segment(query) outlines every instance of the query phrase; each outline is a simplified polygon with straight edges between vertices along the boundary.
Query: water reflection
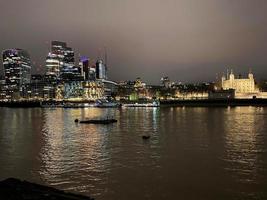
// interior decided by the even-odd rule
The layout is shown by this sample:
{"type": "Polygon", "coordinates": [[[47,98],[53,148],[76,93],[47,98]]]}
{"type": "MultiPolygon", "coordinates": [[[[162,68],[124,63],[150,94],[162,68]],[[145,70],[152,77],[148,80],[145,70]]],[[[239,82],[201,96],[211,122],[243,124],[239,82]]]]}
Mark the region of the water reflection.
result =
{"type": "Polygon", "coordinates": [[[54,186],[60,189],[91,195],[97,199],[257,199],[267,199],[267,167],[267,109],[251,107],[221,108],[151,108],[105,109],[92,108],[84,109],[16,109],[0,108],[0,179],[12,176],[54,186]],[[112,116],[118,119],[118,123],[107,125],[79,124],[73,122],[75,118],[95,118],[112,116]],[[151,136],[149,140],[144,141],[141,136],[147,134],[151,136]]]}
{"type": "Polygon", "coordinates": [[[38,156],[38,153],[42,145],[40,137],[41,130],[42,124],[39,120],[41,118],[42,114],[40,109],[23,109],[1,108],[0,113],[1,114],[0,121],[0,166],[1,178],[14,177],[30,180],[37,182],[40,182],[39,178],[38,173],[35,169],[39,167],[39,162],[35,160],[38,156]]]}
{"type": "Polygon", "coordinates": [[[238,107],[234,108],[228,108],[225,115],[224,125],[225,133],[225,153],[223,158],[226,162],[225,168],[231,175],[235,181],[238,186],[233,190],[238,190],[244,193],[251,193],[253,198],[258,193],[252,192],[258,186],[254,184],[258,182],[262,179],[261,172],[265,166],[261,162],[259,156],[264,153],[266,148],[264,148],[261,138],[262,131],[264,127],[264,122],[266,119],[266,114],[263,108],[251,107],[238,107]]]}
{"type": "Polygon", "coordinates": [[[102,191],[101,185],[105,184],[105,173],[107,172],[110,159],[108,151],[105,150],[107,144],[109,127],[110,126],[84,125],[74,123],[74,119],[82,117],[83,118],[89,117],[89,118],[102,116],[104,112],[97,109],[71,109],[67,110],[61,109],[56,109],[54,110],[45,110],[44,125],[43,132],[46,142],[40,154],[40,158],[43,163],[40,173],[45,182],[63,189],[82,192],[94,191],[93,195],[96,195],[102,191]]]}

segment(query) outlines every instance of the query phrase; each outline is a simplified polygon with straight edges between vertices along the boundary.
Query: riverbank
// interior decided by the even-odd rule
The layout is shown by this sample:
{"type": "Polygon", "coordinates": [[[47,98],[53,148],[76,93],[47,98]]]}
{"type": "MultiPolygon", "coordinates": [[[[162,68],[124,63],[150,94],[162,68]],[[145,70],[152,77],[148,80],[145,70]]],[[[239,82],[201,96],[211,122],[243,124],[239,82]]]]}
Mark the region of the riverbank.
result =
{"type": "MultiPolygon", "coordinates": [[[[258,107],[267,106],[267,99],[263,99],[257,98],[259,99],[205,99],[185,100],[161,100],[160,103],[160,107],[184,107],[182,106],[191,107],[218,107],[239,106],[256,106],[258,107]]],[[[41,107],[41,101],[30,101],[26,100],[24,101],[0,101],[0,107],[11,107],[18,108],[18,107],[22,108],[37,107],[41,107]]],[[[57,101],[57,102],[52,101],[49,103],[54,104],[59,104],[61,103],[57,101]]],[[[79,103],[81,102],[72,102],[74,104],[79,103]]]]}
{"type": "Polygon", "coordinates": [[[259,107],[263,106],[267,106],[267,99],[201,99],[202,100],[198,99],[194,100],[164,100],[160,102],[160,105],[164,107],[169,107],[173,106],[182,107],[184,106],[189,107],[219,107],[238,106],[255,106],[259,107]]]}
{"type": "Polygon", "coordinates": [[[12,178],[8,178],[8,179],[1,181],[0,182],[0,199],[19,200],[17,199],[24,200],[33,200],[40,199],[55,200],[59,199],[74,200],[92,200],[94,199],[86,196],[66,192],[50,187],[37,184],[26,181],[22,181],[18,179],[12,178]]]}
{"type": "Polygon", "coordinates": [[[20,108],[18,107],[23,108],[38,107],[40,107],[40,101],[0,101],[0,107],[11,107],[20,108]]]}

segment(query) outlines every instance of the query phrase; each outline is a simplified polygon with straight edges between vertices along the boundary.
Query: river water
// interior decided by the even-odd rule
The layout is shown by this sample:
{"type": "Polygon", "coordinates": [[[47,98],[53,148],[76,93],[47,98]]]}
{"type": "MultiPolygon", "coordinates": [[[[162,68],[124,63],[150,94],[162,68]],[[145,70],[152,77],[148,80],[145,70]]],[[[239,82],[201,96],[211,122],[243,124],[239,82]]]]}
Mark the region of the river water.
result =
{"type": "Polygon", "coordinates": [[[143,108],[101,109],[97,108],[75,109],[53,109],[31,108],[24,109],[12,108],[0,108],[0,179],[15,177],[51,186],[68,191],[92,196],[98,200],[139,199],[185,199],[189,200],[198,199],[212,200],[216,199],[267,199],[267,108],[253,107],[211,108],[196,108],[143,108]],[[95,118],[112,116],[118,119],[118,123],[107,125],[76,124],[73,119],[80,118],[95,118]],[[141,135],[151,135],[150,139],[144,141],[141,135]]]}

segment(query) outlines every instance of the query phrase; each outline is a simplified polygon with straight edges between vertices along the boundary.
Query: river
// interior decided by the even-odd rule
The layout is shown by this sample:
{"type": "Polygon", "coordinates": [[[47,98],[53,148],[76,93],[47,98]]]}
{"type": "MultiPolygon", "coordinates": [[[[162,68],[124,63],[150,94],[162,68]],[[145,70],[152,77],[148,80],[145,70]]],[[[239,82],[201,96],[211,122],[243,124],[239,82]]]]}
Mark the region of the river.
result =
{"type": "Polygon", "coordinates": [[[51,186],[68,191],[92,196],[98,200],[139,199],[185,199],[189,200],[198,199],[212,200],[216,199],[267,199],[267,108],[259,107],[203,108],[197,107],[187,108],[177,107],[169,108],[132,108],[108,109],[92,108],[76,109],[14,108],[0,108],[0,179],[15,177],[51,186]],[[115,117],[119,122],[108,125],[78,124],[73,122],[77,118],[97,118],[106,116],[115,117]],[[146,140],[141,139],[143,135],[150,135],[150,139],[146,140]]]}

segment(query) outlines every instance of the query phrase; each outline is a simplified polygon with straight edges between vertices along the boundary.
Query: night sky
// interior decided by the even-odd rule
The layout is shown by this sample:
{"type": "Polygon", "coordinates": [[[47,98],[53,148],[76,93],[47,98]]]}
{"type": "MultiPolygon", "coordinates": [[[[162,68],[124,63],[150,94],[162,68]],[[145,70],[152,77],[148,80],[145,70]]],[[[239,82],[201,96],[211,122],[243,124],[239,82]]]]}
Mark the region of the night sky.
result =
{"type": "Polygon", "coordinates": [[[109,78],[115,81],[133,79],[140,77],[150,83],[158,83],[161,76],[169,76],[172,80],[189,82],[200,81],[214,81],[216,74],[224,71],[228,68],[233,68],[236,73],[246,74],[251,67],[257,79],[267,79],[267,0],[261,0],[7,0],[0,0],[0,50],[11,48],[20,48],[28,50],[35,65],[33,72],[40,73],[44,71],[44,61],[50,47],[51,40],[58,40],[67,42],[69,46],[74,48],[76,54],[87,55],[91,58],[96,58],[106,46],[108,53],[109,78]]]}

